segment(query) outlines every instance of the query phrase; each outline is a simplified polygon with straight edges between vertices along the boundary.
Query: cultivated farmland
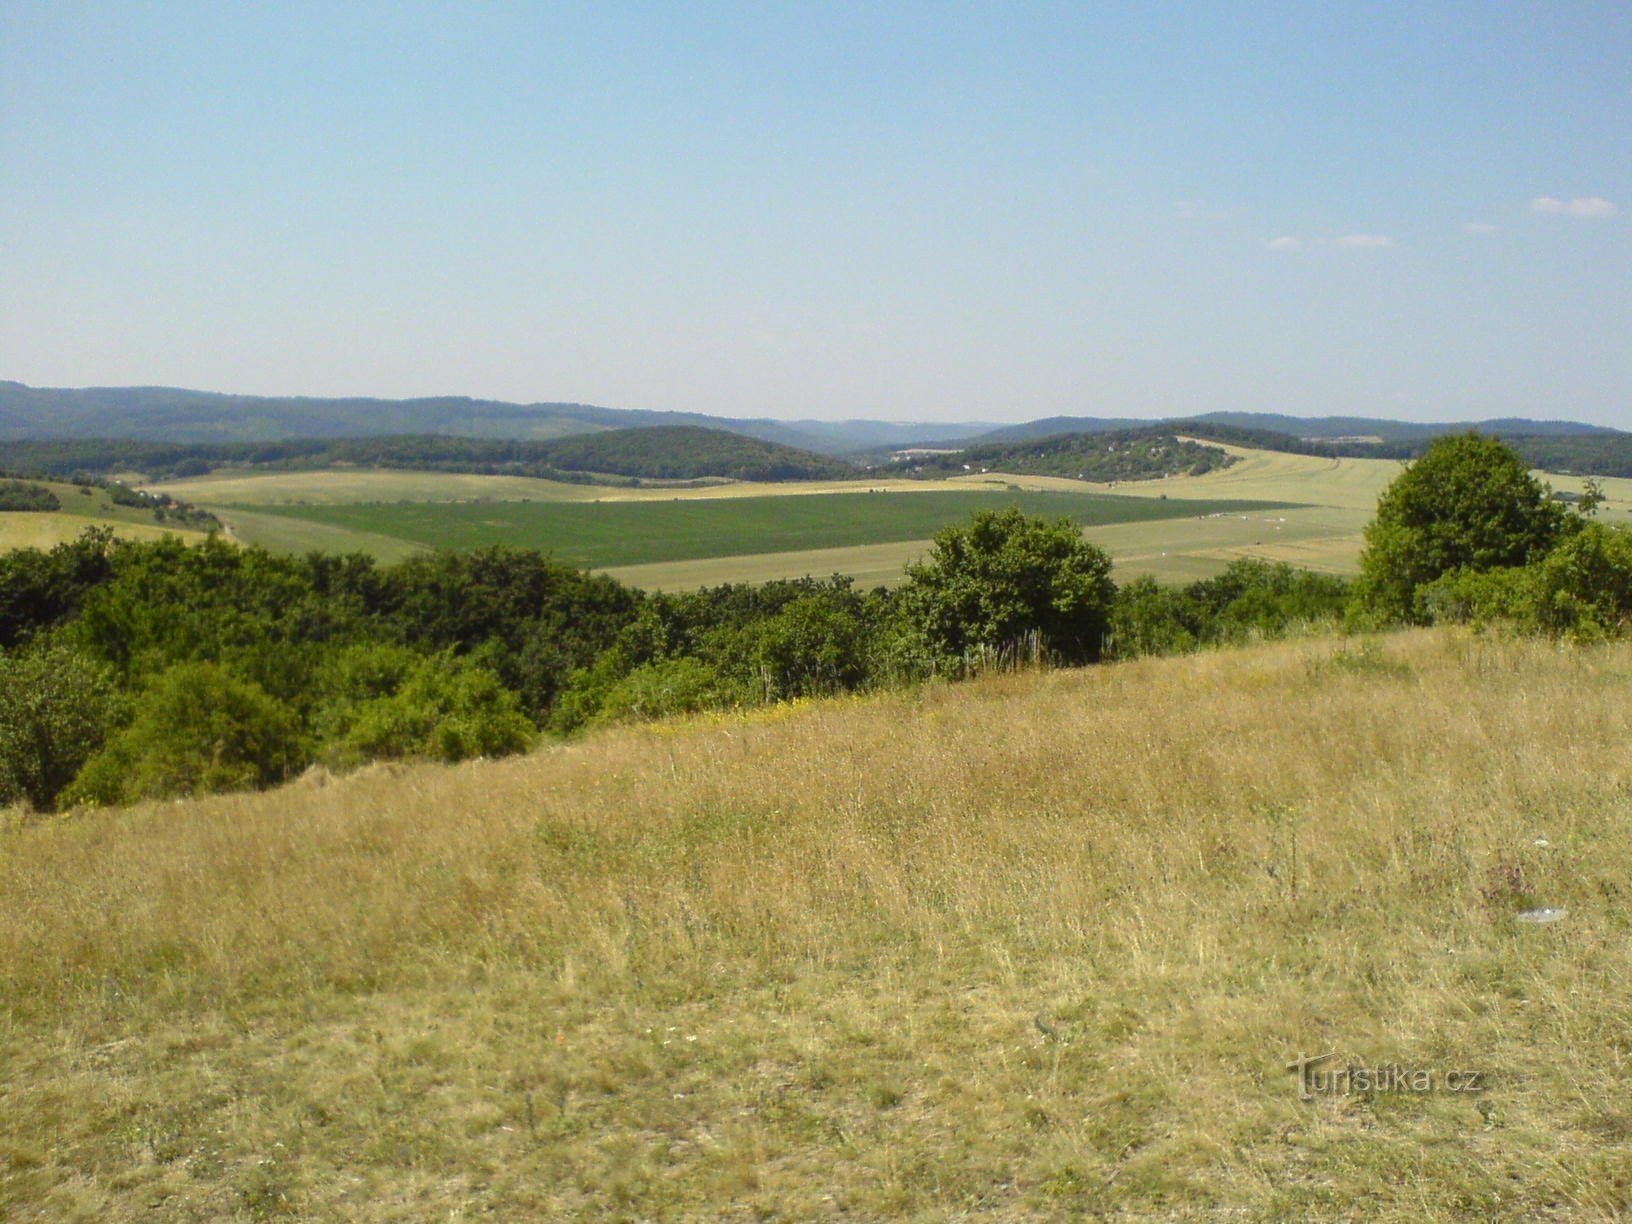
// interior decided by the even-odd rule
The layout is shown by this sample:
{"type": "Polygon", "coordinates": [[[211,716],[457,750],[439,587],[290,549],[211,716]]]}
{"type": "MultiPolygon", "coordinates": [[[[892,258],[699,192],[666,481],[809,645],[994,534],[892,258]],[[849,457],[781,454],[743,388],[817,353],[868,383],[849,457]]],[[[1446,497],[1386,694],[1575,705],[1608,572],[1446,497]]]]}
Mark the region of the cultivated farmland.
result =
{"type": "MultiPolygon", "coordinates": [[[[214,510],[240,540],[283,551],[361,550],[391,562],[432,547],[503,541],[544,548],[650,589],[684,589],[730,581],[752,582],[811,574],[852,573],[863,585],[897,582],[907,564],[925,553],[934,528],[967,512],[940,517],[949,494],[989,496],[962,506],[998,505],[1018,491],[1102,495],[1156,502],[1161,510],[1115,518],[1084,515],[1089,538],[1112,554],[1121,578],[1148,572],[1168,582],[1208,577],[1236,558],[1254,556],[1332,573],[1352,574],[1378,495],[1401,468],[1393,460],[1328,459],[1226,447],[1240,458],[1232,467],[1200,476],[1099,485],[1061,478],[978,473],[942,480],[882,479],[864,482],[698,483],[682,487],[613,487],[518,478],[425,472],[357,470],[219,474],[151,486],[214,510]],[[782,505],[787,498],[815,498],[819,510],[782,505]],[[699,510],[698,503],[732,504],[732,509],[699,510]],[[1259,504],[1222,510],[1223,502],[1259,504]],[[911,500],[930,496],[929,511],[911,500]]],[[[1632,519],[1632,480],[1603,480],[1610,498],[1601,515],[1612,522],[1632,519]]],[[[1580,479],[1549,476],[1556,489],[1580,491],[1580,479]]]]}
{"type": "Polygon", "coordinates": [[[1273,503],[1157,500],[1092,493],[933,491],[911,495],[830,493],[803,497],[751,497],[584,503],[500,502],[441,504],[380,504],[263,508],[266,514],[405,540],[428,547],[466,549],[498,544],[541,549],[568,563],[596,569],[668,561],[921,540],[976,510],[1018,505],[1027,514],[1070,517],[1097,526],[1212,514],[1278,511],[1287,508],[1273,503]]]}

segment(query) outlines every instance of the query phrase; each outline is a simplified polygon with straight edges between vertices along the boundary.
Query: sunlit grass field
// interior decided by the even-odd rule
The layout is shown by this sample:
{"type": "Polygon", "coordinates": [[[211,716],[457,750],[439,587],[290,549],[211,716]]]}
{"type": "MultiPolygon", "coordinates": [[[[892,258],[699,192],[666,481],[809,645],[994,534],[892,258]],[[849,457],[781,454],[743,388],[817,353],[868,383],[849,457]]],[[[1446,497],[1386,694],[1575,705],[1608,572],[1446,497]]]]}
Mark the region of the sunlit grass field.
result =
{"type": "Polygon", "coordinates": [[[170,533],[191,540],[204,539],[204,532],[172,522],[157,523],[150,510],[113,504],[105,488],[95,487],[84,493],[72,483],[52,481],[28,481],[32,484],[42,484],[56,494],[61,504],[60,511],[0,511],[0,551],[21,548],[47,549],[75,539],[88,527],[98,525],[110,526],[117,537],[136,540],[154,540],[170,533]]]}
{"type": "Polygon", "coordinates": [[[1338,1218],[1400,1220],[1621,1218],[1632,1194],[1632,646],[1582,648],[1422,631],[1373,641],[1330,638],[619,729],[508,761],[313,777],[274,793],[71,815],[0,834],[0,1215],[15,1219],[784,1219],[1338,1218]],[[1433,1072],[1438,1088],[1300,1095],[1288,1062],[1330,1052],[1332,1063],[1433,1072]],[[1449,1071],[1480,1073],[1479,1091],[1446,1091],[1449,1071]]]}

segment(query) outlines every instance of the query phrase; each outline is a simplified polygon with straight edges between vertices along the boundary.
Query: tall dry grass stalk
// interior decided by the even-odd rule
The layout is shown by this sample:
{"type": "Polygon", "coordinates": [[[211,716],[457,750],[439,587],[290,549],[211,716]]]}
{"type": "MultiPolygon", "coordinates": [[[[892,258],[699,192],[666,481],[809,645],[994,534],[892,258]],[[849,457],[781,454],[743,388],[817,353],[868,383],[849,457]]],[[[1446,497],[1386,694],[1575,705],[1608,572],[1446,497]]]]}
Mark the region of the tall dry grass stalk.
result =
{"type": "Polygon", "coordinates": [[[416,1218],[489,1208],[513,1217],[980,1216],[1065,1219],[1096,1210],[1429,1218],[1613,1215],[1632,1202],[1632,956],[1627,909],[1632,843],[1632,652],[1418,632],[1367,644],[1331,639],[976,683],[612,731],[521,759],[456,767],[379,768],[254,795],[73,816],[0,837],[1,1206],[26,1219],[290,1213],[317,1218],[416,1218]],[[1481,1071],[1489,1086],[1477,1093],[1347,1092],[1302,1102],[1284,1063],[1329,1051],[1342,1063],[1481,1071]],[[1549,925],[1516,918],[1541,906],[1567,911],[1549,925]]]}

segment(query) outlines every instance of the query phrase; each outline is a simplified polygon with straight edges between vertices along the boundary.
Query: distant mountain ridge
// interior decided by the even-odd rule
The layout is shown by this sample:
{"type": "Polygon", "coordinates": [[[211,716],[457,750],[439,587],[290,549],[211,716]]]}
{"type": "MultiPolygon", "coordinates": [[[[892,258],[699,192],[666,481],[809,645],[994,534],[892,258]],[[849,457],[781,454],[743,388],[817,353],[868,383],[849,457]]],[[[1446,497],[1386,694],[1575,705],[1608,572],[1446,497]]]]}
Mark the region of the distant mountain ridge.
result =
{"type": "Polygon", "coordinates": [[[978,438],[980,443],[1022,441],[1069,433],[1110,432],[1192,422],[1279,433],[1310,441],[1376,436],[1386,442],[1414,442],[1446,434],[1472,430],[1500,436],[1550,437],[1557,436],[1621,436],[1625,431],[1581,422],[1503,418],[1444,423],[1420,423],[1381,418],[1337,416],[1301,417],[1271,413],[1217,412],[1150,420],[1130,420],[1125,418],[1053,417],[1017,425],[1000,427],[978,438]]]}
{"type": "Polygon", "coordinates": [[[516,403],[451,396],[393,400],[362,397],[264,397],[161,387],[85,388],[37,388],[13,381],[0,381],[0,441],[117,438],[179,443],[272,441],[293,438],[351,438],[390,435],[434,435],[523,440],[544,440],[624,428],[689,426],[724,430],[773,443],[834,455],[879,446],[904,446],[928,434],[935,440],[965,440],[996,427],[991,421],[942,425],[868,420],[830,421],[727,418],[698,413],[614,408],[571,402],[516,403]]]}
{"type": "Polygon", "coordinates": [[[687,426],[723,430],[768,442],[834,456],[899,449],[1026,441],[1069,433],[1146,429],[1189,422],[1277,433],[1308,440],[1378,437],[1388,444],[1421,442],[1440,434],[1475,429],[1505,437],[1562,438],[1593,436],[1628,438],[1626,432],[1580,422],[1508,418],[1452,423],[1425,423],[1352,416],[1303,417],[1269,413],[1220,412],[1152,419],[1056,416],[1011,426],[987,422],[907,423],[857,418],[839,421],[728,418],[699,413],[613,408],[570,402],[517,403],[452,396],[400,399],[249,396],[161,387],[35,388],[15,381],[0,381],[0,443],[28,439],[133,439],[174,443],[270,441],[294,438],[355,438],[409,434],[519,440],[547,440],[616,429],[687,426]]]}

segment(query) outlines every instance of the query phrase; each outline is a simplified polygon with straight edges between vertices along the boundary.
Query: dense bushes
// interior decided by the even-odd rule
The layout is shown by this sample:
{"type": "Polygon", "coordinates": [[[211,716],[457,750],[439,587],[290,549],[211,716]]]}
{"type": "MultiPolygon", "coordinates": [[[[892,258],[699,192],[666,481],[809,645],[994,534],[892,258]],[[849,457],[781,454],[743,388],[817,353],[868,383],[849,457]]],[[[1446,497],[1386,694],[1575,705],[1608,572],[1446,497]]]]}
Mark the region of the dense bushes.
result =
{"type": "Polygon", "coordinates": [[[359,699],[346,692],[324,720],[333,732],[329,763],[344,767],[370,760],[417,756],[451,762],[479,756],[500,756],[526,750],[536,740],[536,729],[523,713],[517,695],[504,688],[494,673],[448,654],[412,659],[359,699]]]}
{"type": "Polygon", "coordinates": [[[1342,578],[1297,570],[1287,564],[1244,558],[1231,563],[1221,575],[1180,588],[1163,586],[1147,576],[1131,581],[1118,590],[1111,618],[1111,647],[1118,657],[1176,653],[1203,647],[1235,644],[1278,637],[1305,626],[1336,625],[1343,620],[1351,598],[1351,585],[1342,578]]]}
{"type": "Polygon", "coordinates": [[[66,802],[115,803],[173,795],[193,795],[271,785],[296,773],[310,760],[310,750],[293,711],[252,682],[237,677],[217,663],[180,663],[159,676],[136,701],[137,717],[91,760],[65,792],[66,802]]]}
{"type": "Polygon", "coordinates": [[[1419,592],[1418,608],[1431,621],[1508,625],[1521,630],[1588,640],[1625,635],[1632,627],[1632,529],[1588,522],[1535,564],[1482,571],[1468,568],[1445,575],[1419,592]]]}
{"type": "Polygon", "coordinates": [[[48,487],[16,480],[0,480],[0,511],[21,512],[46,512],[60,510],[60,498],[48,487]]]}

